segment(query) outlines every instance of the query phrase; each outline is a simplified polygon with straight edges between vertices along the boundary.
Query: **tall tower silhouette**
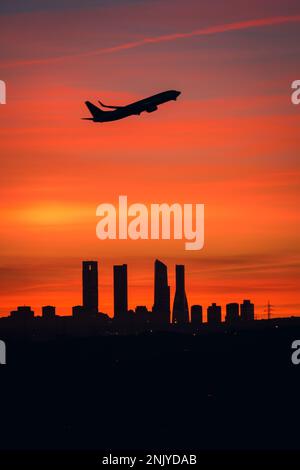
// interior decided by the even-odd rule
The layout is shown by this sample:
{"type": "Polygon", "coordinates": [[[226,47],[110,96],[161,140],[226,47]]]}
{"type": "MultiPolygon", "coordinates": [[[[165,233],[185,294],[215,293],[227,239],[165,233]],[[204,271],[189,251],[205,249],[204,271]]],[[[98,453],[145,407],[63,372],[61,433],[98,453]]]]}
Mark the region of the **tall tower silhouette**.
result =
{"type": "Polygon", "coordinates": [[[125,318],[127,314],[128,310],[128,294],[127,271],[127,264],[117,265],[113,266],[114,276],[114,318],[119,319],[125,318]]]}
{"type": "Polygon", "coordinates": [[[184,265],[176,265],[176,289],[173,306],[173,317],[172,319],[173,323],[181,324],[185,324],[189,322],[189,313],[187,299],[185,291],[185,278],[184,265]]]}
{"type": "Polygon", "coordinates": [[[98,312],[98,265],[97,261],[82,261],[82,285],[83,307],[85,312],[94,314],[98,312]]]}
{"type": "Polygon", "coordinates": [[[155,315],[155,322],[166,324],[170,323],[170,288],[168,284],[167,266],[157,259],[154,266],[154,302],[152,311],[155,315]]]}

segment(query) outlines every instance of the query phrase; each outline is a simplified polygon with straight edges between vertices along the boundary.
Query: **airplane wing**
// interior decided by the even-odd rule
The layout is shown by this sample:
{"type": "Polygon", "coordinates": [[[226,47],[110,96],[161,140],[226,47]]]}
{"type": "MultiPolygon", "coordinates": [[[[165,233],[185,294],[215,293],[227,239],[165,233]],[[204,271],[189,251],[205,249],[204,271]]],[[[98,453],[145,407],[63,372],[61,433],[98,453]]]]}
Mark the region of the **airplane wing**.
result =
{"type": "Polygon", "coordinates": [[[124,107],[122,106],[109,106],[104,104],[100,101],[98,101],[101,106],[105,108],[114,109],[120,109],[124,107]]]}

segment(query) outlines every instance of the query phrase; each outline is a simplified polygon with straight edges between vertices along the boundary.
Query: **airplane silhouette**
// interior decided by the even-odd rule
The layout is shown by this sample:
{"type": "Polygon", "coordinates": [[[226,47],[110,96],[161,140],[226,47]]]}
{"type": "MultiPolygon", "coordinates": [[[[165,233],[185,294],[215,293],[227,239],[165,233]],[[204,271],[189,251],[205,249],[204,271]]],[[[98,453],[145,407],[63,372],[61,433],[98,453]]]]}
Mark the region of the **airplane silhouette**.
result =
{"type": "Polygon", "coordinates": [[[158,105],[165,103],[172,100],[176,100],[181,93],[181,92],[174,90],[168,90],[149,97],[135,102],[125,106],[109,106],[105,105],[99,101],[99,104],[104,108],[108,108],[113,110],[111,111],[104,111],[87,100],[85,103],[93,117],[91,118],[81,118],[84,120],[90,120],[94,122],[106,122],[113,121],[125,118],[132,115],[139,115],[145,111],[149,113],[156,111],[158,109],[158,105]]]}

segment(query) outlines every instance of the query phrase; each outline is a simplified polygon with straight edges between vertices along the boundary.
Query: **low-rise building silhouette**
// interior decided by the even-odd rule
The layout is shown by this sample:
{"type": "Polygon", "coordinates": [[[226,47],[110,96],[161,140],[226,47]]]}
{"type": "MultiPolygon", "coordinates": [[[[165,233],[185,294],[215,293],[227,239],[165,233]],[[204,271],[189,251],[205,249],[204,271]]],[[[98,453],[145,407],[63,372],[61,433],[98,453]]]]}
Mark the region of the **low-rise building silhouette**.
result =
{"type": "Polygon", "coordinates": [[[75,318],[79,318],[83,316],[85,312],[85,310],[83,306],[79,305],[75,306],[73,306],[72,309],[72,316],[75,318]]]}
{"type": "Polygon", "coordinates": [[[191,324],[195,326],[202,324],[203,320],[202,306],[200,305],[193,305],[191,308],[191,324]]]}
{"type": "Polygon", "coordinates": [[[34,317],[34,312],[31,308],[30,306],[19,306],[18,305],[17,310],[13,311],[10,312],[10,317],[16,319],[30,319],[34,317]]]}
{"type": "Polygon", "coordinates": [[[237,303],[229,303],[227,304],[226,305],[226,311],[225,322],[229,324],[235,323],[239,321],[239,304],[237,303]]]}
{"type": "Polygon", "coordinates": [[[42,317],[46,319],[50,319],[55,318],[56,314],[56,310],[55,306],[51,306],[47,305],[49,306],[43,306],[42,309],[42,317]]]}
{"type": "Polygon", "coordinates": [[[152,323],[153,317],[153,316],[152,312],[148,310],[146,306],[136,306],[135,311],[135,315],[134,319],[138,324],[140,323],[144,323],[149,324],[147,323],[152,323]]]}
{"type": "Polygon", "coordinates": [[[212,303],[212,305],[207,308],[207,320],[208,324],[217,324],[221,323],[221,306],[216,305],[216,303],[212,303]]]}
{"type": "Polygon", "coordinates": [[[241,320],[244,321],[250,321],[254,320],[254,304],[249,300],[244,300],[242,304],[240,305],[241,313],[241,320]]]}

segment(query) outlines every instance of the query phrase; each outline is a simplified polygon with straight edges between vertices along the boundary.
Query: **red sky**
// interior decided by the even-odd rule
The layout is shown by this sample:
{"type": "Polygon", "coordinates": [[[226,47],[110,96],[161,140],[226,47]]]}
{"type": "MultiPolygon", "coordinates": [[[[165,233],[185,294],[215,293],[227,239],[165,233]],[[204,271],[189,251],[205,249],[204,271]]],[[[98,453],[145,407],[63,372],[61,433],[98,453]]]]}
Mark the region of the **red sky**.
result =
{"type": "Polygon", "coordinates": [[[153,262],[156,257],[167,263],[173,296],[175,263],[186,264],[186,287],[189,303],[200,303],[205,307],[211,302],[225,303],[250,298],[257,304],[257,314],[261,315],[268,300],[275,305],[275,315],[300,314],[299,285],[299,196],[300,107],[291,105],[291,82],[299,78],[299,38],[300,8],[298,2],[245,1],[211,2],[184,1],[87,1],[82,8],[79,2],[43,2],[43,7],[33,0],[27,3],[28,11],[4,1],[0,8],[0,38],[1,42],[0,77],[7,84],[7,104],[0,107],[1,220],[0,231],[0,314],[5,314],[20,304],[29,304],[39,313],[42,304],[55,304],[61,314],[71,312],[71,306],[81,302],[81,259],[98,259],[99,265],[100,310],[112,314],[112,265],[128,262],[130,308],[142,303],[151,308],[153,301],[153,262]],[[205,248],[197,252],[185,252],[181,241],[99,241],[95,234],[97,205],[103,202],[117,203],[119,194],[128,195],[129,203],[205,203],[205,248]],[[161,106],[158,112],[102,125],[79,120],[89,114],[83,103],[86,99],[121,105],[166,89],[177,89],[183,91],[178,101],[161,106]]]}

